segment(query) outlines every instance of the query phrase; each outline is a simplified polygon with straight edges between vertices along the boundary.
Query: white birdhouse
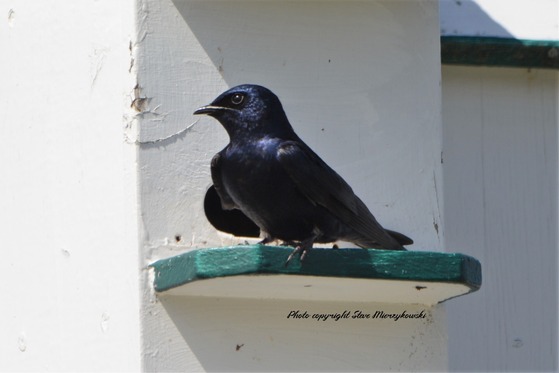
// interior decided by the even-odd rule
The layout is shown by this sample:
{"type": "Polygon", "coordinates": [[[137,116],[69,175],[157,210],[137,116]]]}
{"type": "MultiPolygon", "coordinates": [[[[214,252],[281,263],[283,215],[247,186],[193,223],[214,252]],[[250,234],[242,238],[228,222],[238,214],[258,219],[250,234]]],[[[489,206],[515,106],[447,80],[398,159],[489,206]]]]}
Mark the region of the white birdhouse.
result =
{"type": "Polygon", "coordinates": [[[436,0],[345,2],[262,2],[157,0],[60,2],[47,4],[38,0],[2,4],[7,17],[0,39],[7,52],[0,61],[5,77],[2,87],[3,182],[4,240],[7,279],[0,286],[11,312],[0,324],[4,367],[10,370],[179,371],[298,371],[445,370],[447,365],[447,343],[443,301],[478,289],[481,284],[480,263],[468,256],[443,252],[441,149],[441,77],[438,4],[436,0]],[[231,228],[239,218],[222,217],[211,189],[210,159],[229,142],[225,131],[214,119],[194,117],[192,112],[228,88],[245,82],[266,86],[278,95],[296,133],[345,179],[385,228],[402,232],[415,241],[406,253],[340,247],[314,248],[303,262],[284,263],[291,248],[259,245],[254,228],[231,228]]]}

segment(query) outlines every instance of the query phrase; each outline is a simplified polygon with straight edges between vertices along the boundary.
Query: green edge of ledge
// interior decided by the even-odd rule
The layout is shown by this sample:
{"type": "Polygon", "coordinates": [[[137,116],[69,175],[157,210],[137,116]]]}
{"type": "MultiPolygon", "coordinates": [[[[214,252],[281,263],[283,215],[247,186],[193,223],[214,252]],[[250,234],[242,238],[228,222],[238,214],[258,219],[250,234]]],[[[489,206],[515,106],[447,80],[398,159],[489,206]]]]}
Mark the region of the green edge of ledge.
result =
{"type": "Polygon", "coordinates": [[[156,291],[161,292],[198,280],[238,275],[261,274],[287,274],[354,278],[381,279],[458,283],[466,285],[473,291],[479,290],[481,283],[481,264],[476,259],[466,255],[454,253],[352,249],[322,249],[316,248],[310,251],[302,264],[296,256],[286,268],[285,261],[293,249],[288,247],[253,245],[234,246],[193,250],[173,257],[159,260],[151,264],[155,273],[154,286],[156,291]]]}
{"type": "Polygon", "coordinates": [[[559,69],[559,41],[553,40],[530,40],[507,38],[470,36],[441,36],[441,60],[442,64],[493,66],[510,67],[543,68],[559,69]]]}

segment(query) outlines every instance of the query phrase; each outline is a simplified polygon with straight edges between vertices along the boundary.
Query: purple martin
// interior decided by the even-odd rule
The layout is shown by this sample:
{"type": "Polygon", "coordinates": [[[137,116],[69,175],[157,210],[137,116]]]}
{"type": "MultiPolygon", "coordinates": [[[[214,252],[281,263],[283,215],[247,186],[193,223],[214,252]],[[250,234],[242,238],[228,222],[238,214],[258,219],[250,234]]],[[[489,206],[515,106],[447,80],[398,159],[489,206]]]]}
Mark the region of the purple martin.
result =
{"type": "Polygon", "coordinates": [[[194,115],[205,114],[218,120],[228,133],[231,142],[212,158],[210,174],[224,210],[239,209],[259,227],[264,238],[261,245],[277,239],[296,247],[287,262],[298,252],[302,261],[314,243],[329,243],[339,240],[351,242],[363,248],[373,248],[391,250],[405,250],[403,246],[414,243],[411,239],[400,233],[384,229],[348,184],[297,136],[288,120],[278,97],[268,89],[262,86],[245,84],[230,89],[219,96],[210,104],[197,109],[194,115]]]}

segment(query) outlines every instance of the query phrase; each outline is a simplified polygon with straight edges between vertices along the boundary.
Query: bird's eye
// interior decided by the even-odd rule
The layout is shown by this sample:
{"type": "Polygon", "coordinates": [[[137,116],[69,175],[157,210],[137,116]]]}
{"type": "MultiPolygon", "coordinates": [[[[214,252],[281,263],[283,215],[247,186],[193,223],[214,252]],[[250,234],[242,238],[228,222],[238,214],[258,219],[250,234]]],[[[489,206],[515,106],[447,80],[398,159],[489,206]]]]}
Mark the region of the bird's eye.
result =
{"type": "Polygon", "coordinates": [[[244,99],[244,96],[241,94],[235,94],[231,97],[231,101],[234,105],[238,105],[242,103],[244,99]]]}

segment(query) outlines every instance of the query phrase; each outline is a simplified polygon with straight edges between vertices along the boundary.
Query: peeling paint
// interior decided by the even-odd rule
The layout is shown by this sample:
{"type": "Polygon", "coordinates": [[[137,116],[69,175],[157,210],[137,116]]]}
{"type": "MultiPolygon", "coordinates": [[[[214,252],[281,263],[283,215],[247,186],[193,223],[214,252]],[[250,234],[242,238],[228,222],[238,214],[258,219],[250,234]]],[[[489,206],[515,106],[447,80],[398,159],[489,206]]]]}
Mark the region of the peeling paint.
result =
{"type": "Polygon", "coordinates": [[[150,98],[143,96],[144,97],[141,96],[142,90],[141,86],[137,83],[133,90],[133,97],[134,97],[131,103],[131,107],[138,112],[143,112],[146,108],[149,102],[150,98]]]}
{"type": "Polygon", "coordinates": [[[166,137],[156,139],[152,140],[143,141],[137,140],[132,140],[128,137],[126,135],[126,142],[140,145],[147,144],[155,144],[181,136],[188,132],[194,125],[198,123],[198,119],[196,121],[187,126],[183,129],[177,132],[166,137]]]}
{"type": "Polygon", "coordinates": [[[103,67],[104,63],[108,50],[108,48],[104,47],[94,47],[93,52],[90,56],[90,73],[92,77],[90,87],[93,88],[103,67]]]}
{"type": "Polygon", "coordinates": [[[160,121],[164,120],[168,113],[161,113],[157,112],[161,105],[158,105],[152,109],[148,107],[152,99],[153,98],[142,95],[142,87],[137,83],[135,87],[134,87],[132,96],[133,98],[130,107],[137,112],[136,117],[140,117],[144,119],[149,119],[153,121],[160,121]]]}
{"type": "Polygon", "coordinates": [[[8,25],[11,29],[14,25],[15,19],[15,11],[12,9],[11,8],[8,12],[8,25]]]}

